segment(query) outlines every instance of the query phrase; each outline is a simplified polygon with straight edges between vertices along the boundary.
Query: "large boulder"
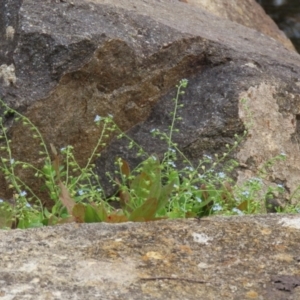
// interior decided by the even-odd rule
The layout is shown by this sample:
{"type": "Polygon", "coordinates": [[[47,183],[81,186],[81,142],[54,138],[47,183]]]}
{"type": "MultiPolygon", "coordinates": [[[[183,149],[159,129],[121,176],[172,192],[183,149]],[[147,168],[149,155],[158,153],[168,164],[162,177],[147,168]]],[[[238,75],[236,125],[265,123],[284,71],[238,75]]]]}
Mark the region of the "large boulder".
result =
{"type": "Polygon", "coordinates": [[[3,299],[90,299],[131,299],[135,300],[148,299],[201,299],[210,300],[221,299],[227,300],[235,299],[296,300],[300,298],[299,254],[300,232],[300,218],[296,216],[271,214],[265,216],[217,217],[198,220],[185,220],[119,224],[73,224],[22,231],[0,232],[0,294],[3,299]]]}
{"type": "MultiPolygon", "coordinates": [[[[58,148],[73,144],[79,164],[84,164],[96,145],[100,130],[94,126],[95,115],[105,116],[112,114],[116,123],[149,152],[161,155],[166,148],[165,144],[151,140],[150,131],[154,128],[164,131],[168,128],[173,107],[171,99],[174,95],[174,86],[182,77],[189,80],[188,92],[180,99],[185,105],[180,112],[184,122],[178,123],[180,132],[173,137],[185,155],[195,163],[205,154],[222,153],[226,150],[225,144],[233,144],[235,134],[242,134],[249,120],[240,99],[246,96],[252,115],[252,127],[244,144],[233,154],[241,164],[237,178],[240,182],[254,175],[263,162],[282,152],[288,156],[287,161],[270,171],[269,181],[283,184],[287,192],[295,190],[300,179],[298,142],[299,128],[299,92],[300,58],[298,54],[288,50],[280,43],[258,31],[214,15],[198,6],[180,1],[130,0],[18,1],[3,0],[0,5],[0,75],[1,79],[0,96],[6,103],[22,112],[39,128],[47,144],[52,143],[58,148]]],[[[39,141],[30,138],[31,133],[24,125],[14,122],[13,115],[8,115],[5,120],[12,142],[13,158],[41,164],[39,141]]],[[[138,163],[135,153],[128,150],[125,141],[112,141],[96,164],[96,171],[101,175],[112,168],[116,156],[125,157],[133,167],[138,163]]],[[[19,171],[34,191],[39,192],[41,182],[26,172],[19,171]]],[[[0,196],[9,197],[3,177],[0,181],[0,196]]]]}
{"type": "Polygon", "coordinates": [[[296,50],[293,44],[277,26],[273,20],[268,16],[267,17],[263,9],[259,4],[252,0],[246,0],[242,1],[238,0],[226,0],[228,1],[220,0],[187,0],[188,3],[199,6],[204,8],[210,12],[218,16],[243,25],[252,28],[265,34],[273,38],[283,44],[286,48],[292,50],[296,50]]]}

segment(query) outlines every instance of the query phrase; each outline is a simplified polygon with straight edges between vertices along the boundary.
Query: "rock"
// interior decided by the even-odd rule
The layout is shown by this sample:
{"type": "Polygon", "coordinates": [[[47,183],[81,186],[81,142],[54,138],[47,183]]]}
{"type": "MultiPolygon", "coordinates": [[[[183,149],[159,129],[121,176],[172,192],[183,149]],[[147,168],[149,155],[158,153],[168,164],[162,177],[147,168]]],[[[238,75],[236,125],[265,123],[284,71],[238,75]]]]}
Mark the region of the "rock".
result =
{"type": "Polygon", "coordinates": [[[199,6],[204,8],[210,12],[218,16],[254,29],[267,35],[270,36],[284,45],[289,50],[295,51],[295,47],[292,43],[281,30],[279,30],[276,24],[270,17],[266,15],[262,7],[254,0],[244,0],[246,1],[232,0],[227,1],[221,0],[189,0],[188,3],[199,6]]]}
{"type": "Polygon", "coordinates": [[[300,25],[299,15],[300,11],[299,2],[296,0],[283,0],[285,1],[279,0],[274,1],[266,0],[258,0],[259,4],[263,7],[267,14],[271,16],[271,18],[275,21],[278,26],[286,35],[293,43],[295,47],[298,52],[300,51],[300,43],[299,36],[300,28],[299,23],[300,25]]]}
{"type": "Polygon", "coordinates": [[[0,231],[0,259],[1,263],[0,276],[0,293],[3,299],[134,299],[280,299],[299,299],[300,293],[299,262],[300,220],[298,216],[274,214],[266,215],[231,217],[222,217],[141,223],[105,224],[72,224],[28,230],[0,231]]]}
{"type": "MultiPolygon", "coordinates": [[[[283,151],[287,156],[287,161],[271,169],[268,181],[275,184],[278,180],[283,183],[287,192],[295,190],[300,178],[298,143],[300,58],[298,54],[288,50],[278,42],[255,30],[216,16],[194,5],[177,1],[133,0],[63,1],[12,1],[5,0],[1,7],[0,56],[0,68],[11,71],[8,80],[2,77],[0,95],[6,103],[22,112],[37,126],[44,137],[46,145],[53,143],[58,149],[70,144],[75,147],[75,154],[80,164],[84,165],[96,144],[101,130],[95,127],[94,120],[96,115],[102,116],[113,115],[115,122],[150,153],[156,153],[161,156],[166,146],[159,141],[153,141],[150,137],[150,131],[154,128],[166,131],[170,123],[170,113],[173,109],[171,98],[175,92],[174,87],[181,78],[188,78],[189,85],[185,95],[180,100],[186,106],[179,111],[184,121],[177,124],[181,132],[173,136],[183,153],[196,165],[204,154],[224,153],[226,144],[233,144],[235,134],[242,134],[249,120],[240,99],[246,96],[253,118],[250,133],[242,146],[233,154],[243,166],[238,171],[237,180],[241,182],[251,176],[255,176],[262,163],[283,151]]],[[[37,140],[30,138],[32,133],[10,115],[5,119],[12,142],[13,158],[42,165],[44,157],[38,154],[41,149],[37,140]]],[[[101,176],[112,168],[116,155],[127,159],[132,167],[138,163],[135,153],[127,150],[127,141],[112,141],[96,164],[96,170],[101,176]]],[[[16,171],[47,204],[52,203],[47,195],[40,192],[41,182],[25,169],[16,171]]],[[[8,184],[0,186],[0,197],[11,197],[6,190],[8,184]]],[[[105,181],[104,186],[108,194],[113,191],[105,181]]]]}

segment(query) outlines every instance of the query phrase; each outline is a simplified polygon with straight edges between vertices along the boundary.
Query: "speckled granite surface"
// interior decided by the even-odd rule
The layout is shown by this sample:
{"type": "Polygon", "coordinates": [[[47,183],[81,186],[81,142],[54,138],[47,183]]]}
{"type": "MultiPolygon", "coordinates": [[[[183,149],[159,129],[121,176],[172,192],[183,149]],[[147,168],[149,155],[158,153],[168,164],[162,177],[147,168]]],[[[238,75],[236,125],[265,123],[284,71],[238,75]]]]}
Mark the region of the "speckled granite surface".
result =
{"type": "Polygon", "coordinates": [[[198,220],[194,219],[143,223],[103,224],[72,224],[38,229],[7,231],[0,231],[0,291],[1,299],[218,299],[300,299],[300,253],[299,249],[300,239],[300,215],[259,215],[236,217],[217,217],[198,220]]]}

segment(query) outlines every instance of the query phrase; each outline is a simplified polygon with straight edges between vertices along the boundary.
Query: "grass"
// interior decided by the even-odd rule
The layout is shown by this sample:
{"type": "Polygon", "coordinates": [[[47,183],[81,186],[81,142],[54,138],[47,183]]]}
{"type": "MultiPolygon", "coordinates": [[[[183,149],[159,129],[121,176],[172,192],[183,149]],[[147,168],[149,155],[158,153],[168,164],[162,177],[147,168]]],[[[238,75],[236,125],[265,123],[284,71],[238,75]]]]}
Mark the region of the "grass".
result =
{"type": "MultiPolygon", "coordinates": [[[[220,214],[224,215],[264,213],[270,211],[299,213],[298,205],[290,205],[292,198],[286,203],[282,203],[277,200],[286,192],[282,185],[265,186],[264,180],[268,175],[268,169],[280,160],[286,159],[286,155],[282,153],[266,162],[257,173],[257,177],[251,178],[238,187],[232,176],[238,164],[231,156],[246,136],[247,131],[241,136],[236,135],[234,144],[226,146],[227,151],[221,156],[204,155],[197,165],[193,165],[173,140],[173,135],[177,133],[176,124],[182,120],[177,114],[181,106],[180,97],[184,96],[184,90],[189,82],[184,79],[179,82],[174,100],[174,109],[171,113],[172,119],[168,133],[153,129],[149,134],[166,142],[167,150],[162,159],[155,154],[149,154],[117,126],[112,116],[103,117],[95,116],[95,126],[100,126],[101,132],[97,143],[85,166],[79,166],[73,154],[73,146],[68,146],[58,151],[51,143],[48,147],[37,127],[27,118],[0,100],[0,104],[6,115],[12,116],[32,132],[32,137],[38,140],[41,148],[39,154],[44,163],[41,168],[24,161],[15,160],[8,131],[4,124],[4,119],[0,117],[0,137],[1,145],[0,170],[14,196],[9,201],[0,199],[0,228],[30,228],[72,222],[110,222],[149,221],[167,218],[171,219],[197,217],[220,214]],[[94,161],[102,154],[97,150],[106,146],[106,141],[112,134],[120,138],[128,140],[128,148],[134,148],[143,161],[132,170],[127,161],[121,158],[116,159],[114,174],[106,173],[116,192],[111,198],[106,195],[98,176],[94,171],[94,161]],[[55,204],[49,209],[43,206],[44,199],[40,199],[35,190],[24,182],[19,175],[21,169],[29,169],[44,183],[41,187],[55,204]],[[184,166],[180,169],[175,166],[180,161],[184,166]],[[109,205],[113,201],[118,204],[118,208],[109,205]]],[[[298,198],[298,188],[291,197],[298,198]]],[[[242,100],[246,108],[247,102],[242,100]]]]}

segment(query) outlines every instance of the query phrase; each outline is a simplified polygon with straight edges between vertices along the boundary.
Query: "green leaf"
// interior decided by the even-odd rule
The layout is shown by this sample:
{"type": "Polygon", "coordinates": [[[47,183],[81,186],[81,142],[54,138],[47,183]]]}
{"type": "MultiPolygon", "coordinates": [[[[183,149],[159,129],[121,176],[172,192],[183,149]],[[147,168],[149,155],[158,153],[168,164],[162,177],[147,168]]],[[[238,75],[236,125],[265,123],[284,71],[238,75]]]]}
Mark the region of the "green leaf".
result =
{"type": "Polygon", "coordinates": [[[103,203],[102,203],[98,205],[97,205],[93,203],[91,203],[92,207],[94,208],[98,215],[101,221],[106,221],[108,213],[107,212],[103,203]]]}
{"type": "Polygon", "coordinates": [[[48,218],[52,215],[48,210],[47,208],[44,208],[44,214],[46,218],[48,218]]]}
{"type": "Polygon", "coordinates": [[[42,227],[45,225],[41,222],[30,222],[28,227],[26,228],[37,228],[42,227]]]}
{"type": "Polygon", "coordinates": [[[85,213],[86,209],[85,205],[81,203],[77,203],[73,208],[72,212],[72,216],[74,217],[76,222],[79,223],[84,223],[85,219],[85,213]]]}
{"type": "Polygon", "coordinates": [[[165,207],[169,199],[171,193],[172,193],[174,186],[174,182],[170,182],[170,183],[166,185],[161,188],[161,192],[158,199],[158,211],[165,207]]]}
{"type": "Polygon", "coordinates": [[[142,169],[141,173],[134,178],[129,186],[133,190],[136,197],[143,199],[150,198],[158,198],[161,188],[161,176],[160,163],[158,157],[153,155],[142,163],[142,169]]]}
{"type": "Polygon", "coordinates": [[[61,190],[61,192],[59,196],[59,198],[64,206],[66,207],[69,214],[71,215],[76,202],[73,200],[66,186],[60,181],[58,183],[61,190]]]}
{"type": "Polygon", "coordinates": [[[86,207],[84,221],[87,223],[102,222],[101,218],[100,217],[94,207],[89,204],[87,204],[86,207]]]}
{"type": "Polygon", "coordinates": [[[133,190],[134,195],[139,198],[145,199],[147,198],[149,194],[149,190],[151,186],[151,178],[144,172],[142,172],[133,179],[130,185],[130,189],[133,190]]]}
{"type": "Polygon", "coordinates": [[[174,185],[180,186],[180,180],[179,176],[178,171],[172,170],[171,171],[168,176],[169,182],[173,182],[173,186],[174,185]]]}
{"type": "Polygon", "coordinates": [[[9,204],[7,203],[5,203],[0,206],[0,229],[3,228],[11,228],[13,221],[12,222],[13,215],[13,211],[12,213],[11,208],[9,204]]]}
{"type": "Polygon", "coordinates": [[[111,223],[119,223],[128,222],[128,218],[124,215],[115,213],[116,214],[111,214],[107,216],[106,222],[111,223]]]}
{"type": "Polygon", "coordinates": [[[152,177],[150,189],[148,197],[150,198],[154,198],[158,199],[161,193],[162,186],[161,185],[161,172],[159,167],[156,167],[153,171],[153,173],[156,175],[152,176],[152,177]]]}
{"type": "Polygon", "coordinates": [[[202,203],[197,204],[197,208],[200,208],[198,209],[203,208],[210,209],[213,203],[213,200],[209,199],[206,200],[201,202],[202,203]]]}
{"type": "Polygon", "coordinates": [[[237,210],[238,209],[241,211],[247,211],[248,209],[248,200],[246,200],[242,202],[237,206],[237,210]]]}
{"type": "Polygon", "coordinates": [[[30,228],[29,227],[29,220],[26,218],[22,219],[19,220],[17,228],[22,229],[30,228]]]}
{"type": "Polygon", "coordinates": [[[148,198],[142,205],[134,210],[129,217],[129,221],[141,222],[142,221],[149,221],[154,219],[158,208],[158,200],[155,198],[148,198]]]}
{"type": "Polygon", "coordinates": [[[126,188],[126,190],[122,189],[122,186],[119,180],[116,177],[116,181],[120,189],[118,193],[118,196],[120,200],[121,209],[122,208],[124,212],[131,212],[132,210],[130,206],[130,201],[131,199],[130,194],[126,188]]]}

